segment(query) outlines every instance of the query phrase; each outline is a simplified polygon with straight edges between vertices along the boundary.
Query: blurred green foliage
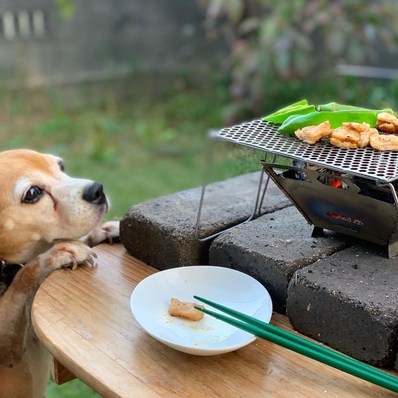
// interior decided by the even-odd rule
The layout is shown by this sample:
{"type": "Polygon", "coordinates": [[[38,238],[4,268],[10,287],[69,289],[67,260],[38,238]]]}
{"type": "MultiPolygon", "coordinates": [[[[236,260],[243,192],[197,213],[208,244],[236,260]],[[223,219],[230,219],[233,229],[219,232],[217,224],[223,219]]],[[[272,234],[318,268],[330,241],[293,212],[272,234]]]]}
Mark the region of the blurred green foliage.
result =
{"type": "Polygon", "coordinates": [[[294,86],[302,93],[306,92],[309,84],[317,84],[329,80],[333,84],[335,66],[340,63],[360,65],[368,62],[377,64],[380,51],[396,52],[398,39],[398,2],[391,0],[366,1],[360,0],[305,0],[285,1],[263,0],[199,0],[206,13],[206,26],[210,37],[224,37],[229,47],[230,54],[221,67],[230,77],[230,94],[232,100],[227,109],[227,120],[233,123],[243,115],[255,115],[263,111],[264,107],[278,103],[282,97],[289,97],[294,86]]]}
{"type": "Polygon", "coordinates": [[[55,0],[55,2],[57,9],[58,13],[62,18],[67,19],[73,17],[76,11],[76,5],[75,0],[55,0]]]}
{"type": "Polygon", "coordinates": [[[52,379],[47,387],[46,394],[46,398],[100,398],[101,396],[94,391],[89,387],[78,379],[76,379],[60,386],[58,386],[52,379]]]}
{"type": "Polygon", "coordinates": [[[202,90],[188,88],[167,91],[156,99],[143,97],[139,99],[127,100],[107,109],[105,98],[103,103],[70,110],[60,105],[60,101],[50,97],[47,105],[38,110],[22,93],[14,95],[11,102],[8,94],[0,112],[0,134],[1,150],[24,147],[55,154],[64,158],[67,173],[72,176],[92,179],[103,183],[112,205],[107,218],[120,219],[133,205],[151,198],[202,185],[204,179],[219,180],[248,171],[259,169],[259,163],[251,161],[252,156],[241,148],[235,148],[230,144],[219,144],[213,154],[213,166],[205,177],[205,165],[209,143],[206,137],[209,129],[222,127],[222,109],[225,104],[225,96],[210,89],[202,90]],[[248,161],[236,162],[238,157],[243,157],[248,161]]]}

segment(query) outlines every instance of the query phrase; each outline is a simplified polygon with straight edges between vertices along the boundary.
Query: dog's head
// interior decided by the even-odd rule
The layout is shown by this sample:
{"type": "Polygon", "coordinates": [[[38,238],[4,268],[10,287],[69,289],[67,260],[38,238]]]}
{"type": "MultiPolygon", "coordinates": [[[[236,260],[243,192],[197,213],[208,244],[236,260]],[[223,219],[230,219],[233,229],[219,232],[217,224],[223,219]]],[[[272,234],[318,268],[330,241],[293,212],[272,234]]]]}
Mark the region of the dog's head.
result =
{"type": "Polygon", "coordinates": [[[26,262],[47,249],[55,242],[60,239],[71,239],[81,237],[98,225],[108,208],[108,201],[103,191],[101,184],[87,180],[71,178],[64,172],[62,159],[51,155],[45,155],[29,150],[11,150],[0,153],[0,259],[12,262],[26,262]]]}

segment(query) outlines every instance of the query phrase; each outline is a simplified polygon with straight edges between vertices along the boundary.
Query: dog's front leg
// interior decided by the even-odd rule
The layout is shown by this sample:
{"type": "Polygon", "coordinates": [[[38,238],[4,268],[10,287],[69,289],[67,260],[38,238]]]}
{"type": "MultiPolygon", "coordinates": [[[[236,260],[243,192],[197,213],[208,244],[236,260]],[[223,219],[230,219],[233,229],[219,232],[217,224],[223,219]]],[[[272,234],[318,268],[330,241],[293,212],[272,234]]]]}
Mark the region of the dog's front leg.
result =
{"type": "Polygon", "coordinates": [[[0,366],[13,367],[20,362],[25,351],[27,334],[30,326],[30,312],[34,296],[38,288],[44,279],[57,269],[67,267],[76,268],[78,264],[94,265],[93,257],[96,255],[92,252],[89,247],[78,241],[61,241],[56,244],[49,250],[29,262],[17,273],[8,289],[0,299],[0,366]]]}

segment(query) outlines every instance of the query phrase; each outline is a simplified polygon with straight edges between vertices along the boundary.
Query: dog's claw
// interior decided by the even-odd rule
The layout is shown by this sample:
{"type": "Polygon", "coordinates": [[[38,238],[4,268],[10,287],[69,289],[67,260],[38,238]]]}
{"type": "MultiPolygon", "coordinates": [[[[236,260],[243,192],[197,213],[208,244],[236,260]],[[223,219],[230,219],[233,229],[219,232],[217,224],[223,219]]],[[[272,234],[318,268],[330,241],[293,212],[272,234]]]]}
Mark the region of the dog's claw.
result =
{"type": "Polygon", "coordinates": [[[81,265],[93,268],[97,266],[96,260],[98,256],[95,252],[90,249],[87,245],[80,241],[68,241],[64,240],[56,243],[52,249],[42,255],[41,256],[43,265],[52,269],[65,268],[69,268],[72,270],[76,270],[79,265],[81,265]]]}
{"type": "Polygon", "coordinates": [[[86,260],[85,262],[87,266],[91,267],[95,267],[95,263],[92,257],[90,255],[86,260]]]}
{"type": "Polygon", "coordinates": [[[106,240],[111,246],[113,243],[113,239],[110,233],[106,231],[105,232],[106,240]]]}
{"type": "Polygon", "coordinates": [[[72,270],[75,270],[77,268],[77,264],[78,265],[76,260],[75,257],[72,257],[72,265],[71,263],[72,267],[71,266],[72,270]]]}

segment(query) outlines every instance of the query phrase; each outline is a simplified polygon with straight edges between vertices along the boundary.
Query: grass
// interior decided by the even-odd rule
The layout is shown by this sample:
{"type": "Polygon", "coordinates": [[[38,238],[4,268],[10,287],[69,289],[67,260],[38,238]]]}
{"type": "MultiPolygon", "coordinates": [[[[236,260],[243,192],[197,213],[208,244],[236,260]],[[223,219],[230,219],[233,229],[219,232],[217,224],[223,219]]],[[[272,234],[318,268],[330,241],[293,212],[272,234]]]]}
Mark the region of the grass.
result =
{"type": "MultiPolygon", "coordinates": [[[[133,102],[128,102],[111,111],[98,107],[85,108],[79,111],[67,112],[62,109],[50,109],[37,113],[28,109],[11,111],[6,115],[0,115],[0,137],[2,150],[13,148],[25,147],[58,155],[64,158],[67,173],[73,176],[88,178],[102,182],[111,200],[112,206],[107,218],[120,218],[133,205],[154,197],[201,185],[203,180],[203,168],[206,146],[206,131],[210,128],[219,127],[221,123],[220,107],[210,93],[206,98],[201,93],[184,93],[155,102],[144,99],[133,102]]],[[[222,178],[227,167],[217,173],[214,178],[222,178]]],[[[226,163],[233,163],[233,157],[226,153],[226,163]]],[[[218,157],[221,149],[219,144],[218,157]]]]}
{"type": "Polygon", "coordinates": [[[97,398],[101,396],[98,394],[88,386],[78,379],[76,379],[60,386],[56,384],[53,380],[51,380],[46,390],[46,397],[49,398],[97,398]]]}

